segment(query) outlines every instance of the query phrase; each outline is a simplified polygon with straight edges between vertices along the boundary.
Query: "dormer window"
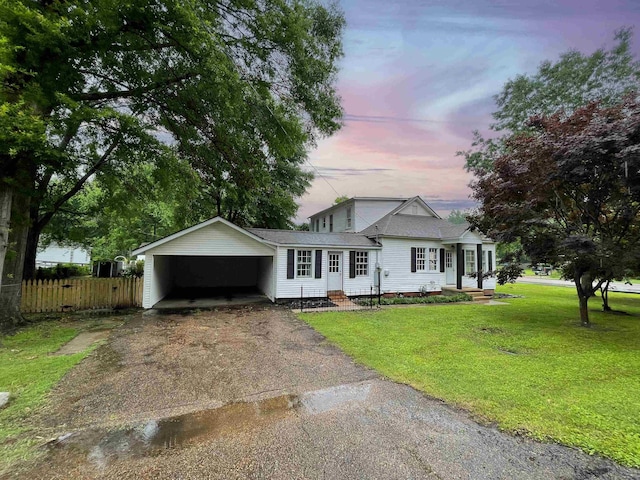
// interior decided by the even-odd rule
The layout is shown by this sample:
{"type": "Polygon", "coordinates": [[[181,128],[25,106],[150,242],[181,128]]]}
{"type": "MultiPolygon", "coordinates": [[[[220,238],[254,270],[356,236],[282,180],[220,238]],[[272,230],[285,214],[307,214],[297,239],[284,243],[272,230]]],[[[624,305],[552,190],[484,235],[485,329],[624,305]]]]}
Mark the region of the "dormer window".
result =
{"type": "Polygon", "coordinates": [[[346,212],[346,228],[349,229],[352,227],[352,209],[351,207],[347,207],[346,212]]]}
{"type": "Polygon", "coordinates": [[[326,216],[324,216],[322,222],[322,228],[325,229],[326,229],[326,216]]]}

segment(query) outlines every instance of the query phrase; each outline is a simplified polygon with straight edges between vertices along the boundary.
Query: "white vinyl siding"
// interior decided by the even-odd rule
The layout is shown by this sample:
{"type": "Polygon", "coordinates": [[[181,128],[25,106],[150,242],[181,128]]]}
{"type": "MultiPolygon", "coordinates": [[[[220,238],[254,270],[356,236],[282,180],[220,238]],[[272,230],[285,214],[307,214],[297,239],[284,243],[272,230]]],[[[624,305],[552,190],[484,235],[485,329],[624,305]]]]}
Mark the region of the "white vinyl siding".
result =
{"type": "Polygon", "coordinates": [[[429,271],[432,272],[436,272],[439,270],[438,265],[438,249],[436,248],[429,248],[429,271]]]}
{"type": "Polygon", "coordinates": [[[297,250],[296,273],[296,277],[302,277],[306,278],[312,276],[312,250],[297,250]]]}
{"type": "Polygon", "coordinates": [[[422,247],[416,247],[416,270],[419,271],[425,271],[426,256],[425,251],[426,253],[426,249],[422,247]]]}
{"type": "Polygon", "coordinates": [[[425,290],[437,292],[441,290],[441,286],[445,284],[445,273],[435,272],[424,270],[416,272],[411,272],[410,247],[423,248],[428,256],[428,248],[440,249],[440,242],[424,240],[420,241],[415,239],[383,238],[379,239],[383,246],[380,261],[382,269],[381,282],[382,293],[400,293],[419,292],[423,285],[425,290]]]}

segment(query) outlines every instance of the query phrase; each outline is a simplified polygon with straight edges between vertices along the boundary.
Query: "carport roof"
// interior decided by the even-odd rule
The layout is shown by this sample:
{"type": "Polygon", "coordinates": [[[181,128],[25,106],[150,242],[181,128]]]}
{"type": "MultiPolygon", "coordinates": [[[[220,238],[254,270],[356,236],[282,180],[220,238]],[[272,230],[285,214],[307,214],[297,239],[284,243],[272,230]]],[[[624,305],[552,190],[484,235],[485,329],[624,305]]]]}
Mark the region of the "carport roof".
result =
{"type": "Polygon", "coordinates": [[[274,229],[248,228],[247,231],[269,242],[281,245],[327,246],[354,247],[360,247],[379,248],[376,242],[363,235],[352,233],[322,233],[306,231],[280,230],[274,229]]]}

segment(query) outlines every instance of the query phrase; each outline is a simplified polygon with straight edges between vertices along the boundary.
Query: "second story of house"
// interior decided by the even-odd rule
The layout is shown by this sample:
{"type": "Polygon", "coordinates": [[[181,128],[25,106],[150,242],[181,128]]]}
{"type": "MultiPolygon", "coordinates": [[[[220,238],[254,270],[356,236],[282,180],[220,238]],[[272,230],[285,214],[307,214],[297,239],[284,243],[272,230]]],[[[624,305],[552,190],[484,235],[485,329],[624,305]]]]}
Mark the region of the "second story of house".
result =
{"type": "Polygon", "coordinates": [[[373,225],[379,220],[391,212],[440,218],[421,198],[416,196],[411,198],[369,197],[353,197],[314,214],[310,218],[310,230],[314,232],[328,233],[335,232],[359,232],[373,225]]]}

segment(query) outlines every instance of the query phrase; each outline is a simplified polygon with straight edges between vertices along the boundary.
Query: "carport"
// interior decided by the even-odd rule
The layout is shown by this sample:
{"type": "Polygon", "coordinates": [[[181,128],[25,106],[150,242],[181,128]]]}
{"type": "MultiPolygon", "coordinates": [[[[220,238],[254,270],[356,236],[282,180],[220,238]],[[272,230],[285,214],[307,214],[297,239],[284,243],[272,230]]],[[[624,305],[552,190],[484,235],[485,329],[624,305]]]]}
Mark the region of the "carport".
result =
{"type": "Polygon", "coordinates": [[[137,254],[145,253],[143,308],[156,308],[207,307],[243,303],[253,303],[274,299],[274,269],[275,247],[257,236],[221,218],[218,217],[141,247],[132,253],[137,254]]]}

